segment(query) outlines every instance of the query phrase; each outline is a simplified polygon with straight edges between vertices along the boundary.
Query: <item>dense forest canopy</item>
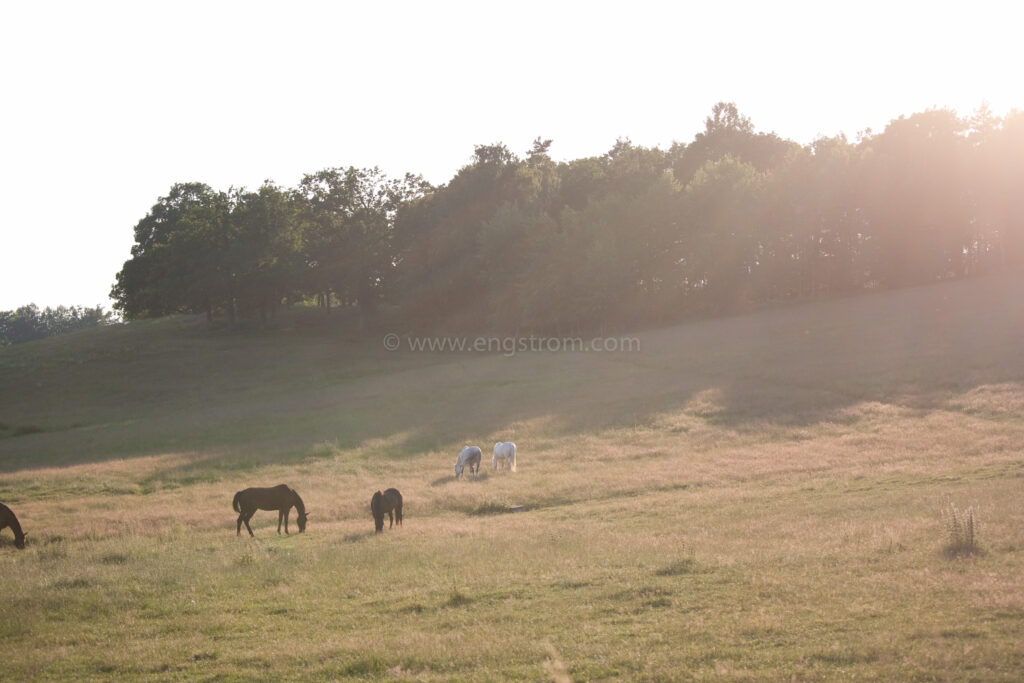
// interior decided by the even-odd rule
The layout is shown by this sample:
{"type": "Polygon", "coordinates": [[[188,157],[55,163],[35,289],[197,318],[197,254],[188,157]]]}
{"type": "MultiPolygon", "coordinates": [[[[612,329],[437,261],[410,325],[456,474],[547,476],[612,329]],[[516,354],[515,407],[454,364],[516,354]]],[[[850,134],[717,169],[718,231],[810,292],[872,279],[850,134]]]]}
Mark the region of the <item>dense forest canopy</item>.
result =
{"type": "Polygon", "coordinates": [[[726,312],[794,298],[912,285],[1024,264],[1024,111],[997,118],[984,106],[967,119],[941,108],[893,120],[881,134],[862,133],[854,143],[841,135],[802,145],[757,130],[731,103],[717,103],[694,141],[665,150],[640,147],[620,138],[604,156],[555,163],[548,153],[553,141],[538,138],[522,157],[500,144],[477,146],[471,161],[445,185],[432,187],[417,176],[390,179],[377,169],[332,168],[306,175],[296,188],[286,189],[268,182],[257,190],[216,191],[201,183],[176,184],[135,227],[135,245],[112,290],[115,307],[127,318],[191,312],[267,318],[280,304],[313,300],[323,307],[352,307],[364,325],[372,325],[386,303],[389,322],[425,330],[442,325],[545,333],[673,321],[693,314],[726,312]]]}

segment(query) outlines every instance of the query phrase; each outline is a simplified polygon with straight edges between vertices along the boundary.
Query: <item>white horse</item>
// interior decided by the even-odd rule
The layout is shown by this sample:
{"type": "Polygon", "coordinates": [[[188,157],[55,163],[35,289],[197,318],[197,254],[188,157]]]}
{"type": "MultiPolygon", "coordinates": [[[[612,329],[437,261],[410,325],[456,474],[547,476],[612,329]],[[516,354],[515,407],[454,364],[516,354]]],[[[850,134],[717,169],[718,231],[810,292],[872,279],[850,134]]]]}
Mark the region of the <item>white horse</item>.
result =
{"type": "Polygon", "coordinates": [[[466,446],[461,451],[455,464],[454,471],[456,479],[462,476],[465,467],[468,465],[471,474],[478,473],[482,456],[482,452],[480,448],[476,446],[466,446]]]}
{"type": "Polygon", "coordinates": [[[512,442],[497,442],[494,447],[492,460],[493,468],[498,469],[498,461],[501,460],[503,470],[507,463],[511,472],[516,472],[516,445],[512,442]]]}

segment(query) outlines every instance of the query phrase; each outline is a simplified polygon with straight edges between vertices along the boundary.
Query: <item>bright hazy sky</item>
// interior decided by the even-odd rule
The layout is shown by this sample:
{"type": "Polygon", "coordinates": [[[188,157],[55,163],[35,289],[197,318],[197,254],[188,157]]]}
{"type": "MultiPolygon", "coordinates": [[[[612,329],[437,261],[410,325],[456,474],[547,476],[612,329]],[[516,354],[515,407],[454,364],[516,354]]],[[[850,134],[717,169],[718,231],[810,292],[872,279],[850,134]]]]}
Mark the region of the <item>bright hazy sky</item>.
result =
{"type": "Polygon", "coordinates": [[[414,171],[437,185],[448,181],[472,156],[474,145],[502,142],[521,155],[538,135],[555,140],[550,152],[557,161],[604,154],[620,136],[647,147],[692,141],[716,101],[733,101],[757,128],[805,144],[822,135],[844,133],[852,140],[867,127],[879,133],[891,119],[939,106],[968,115],[985,101],[998,116],[1024,106],[1019,29],[1024,7],[1012,2],[673,2],[434,2],[250,1],[20,2],[0,0],[0,311],[26,304],[110,306],[107,294],[133,243],[133,226],[175,182],[202,181],[221,191],[233,186],[257,187],[265,178],[293,188],[304,174],[335,166],[379,167],[392,176],[414,171]]]}

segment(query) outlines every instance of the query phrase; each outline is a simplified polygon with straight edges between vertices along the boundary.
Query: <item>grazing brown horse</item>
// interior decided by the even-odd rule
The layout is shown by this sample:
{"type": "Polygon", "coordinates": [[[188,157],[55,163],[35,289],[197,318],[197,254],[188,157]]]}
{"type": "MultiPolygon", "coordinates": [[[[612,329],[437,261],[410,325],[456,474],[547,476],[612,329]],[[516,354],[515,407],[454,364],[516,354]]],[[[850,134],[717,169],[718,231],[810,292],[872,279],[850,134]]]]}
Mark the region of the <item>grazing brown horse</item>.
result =
{"type": "Polygon", "coordinates": [[[24,533],[16,516],[12,510],[4,504],[0,503],[0,530],[10,526],[14,534],[15,546],[19,549],[25,549],[25,544],[26,534],[24,533]]]}
{"type": "Polygon", "coordinates": [[[402,497],[399,491],[393,487],[382,492],[378,490],[371,499],[371,510],[375,523],[376,532],[382,532],[385,512],[389,518],[389,529],[393,527],[395,523],[402,525],[403,518],[402,509],[402,497]]]}
{"type": "Polygon", "coordinates": [[[257,510],[277,510],[279,514],[278,531],[280,535],[283,520],[286,534],[288,533],[288,516],[292,507],[296,507],[299,532],[304,532],[309,515],[306,510],[303,502],[295,490],[284,484],[273,487],[262,488],[258,487],[249,488],[236,493],[233,500],[233,509],[240,513],[237,522],[236,535],[240,535],[240,531],[243,521],[251,536],[255,536],[248,522],[257,510]]]}

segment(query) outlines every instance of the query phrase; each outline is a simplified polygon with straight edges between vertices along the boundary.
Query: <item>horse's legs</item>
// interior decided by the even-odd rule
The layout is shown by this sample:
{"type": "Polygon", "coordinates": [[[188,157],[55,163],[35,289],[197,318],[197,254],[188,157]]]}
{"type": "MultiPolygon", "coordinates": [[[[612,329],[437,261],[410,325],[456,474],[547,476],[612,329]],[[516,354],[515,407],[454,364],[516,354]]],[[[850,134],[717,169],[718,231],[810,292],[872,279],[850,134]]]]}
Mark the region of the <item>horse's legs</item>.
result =
{"type": "Polygon", "coordinates": [[[394,518],[393,513],[390,509],[388,512],[389,522],[389,529],[393,528],[394,522],[394,518]]]}
{"type": "Polygon", "coordinates": [[[236,535],[240,535],[240,530],[243,523],[244,523],[251,537],[254,536],[253,532],[249,524],[249,520],[254,514],[256,510],[248,510],[244,507],[242,507],[237,521],[236,530],[236,535]]]}

